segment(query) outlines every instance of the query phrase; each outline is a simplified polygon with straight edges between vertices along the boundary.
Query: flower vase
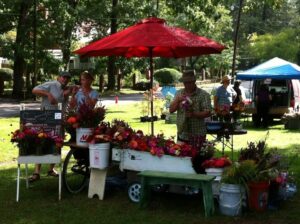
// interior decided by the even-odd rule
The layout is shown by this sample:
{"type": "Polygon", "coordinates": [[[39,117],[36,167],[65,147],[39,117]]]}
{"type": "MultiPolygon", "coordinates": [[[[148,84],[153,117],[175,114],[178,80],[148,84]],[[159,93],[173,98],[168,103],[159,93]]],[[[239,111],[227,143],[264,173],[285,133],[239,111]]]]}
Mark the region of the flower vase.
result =
{"type": "Polygon", "coordinates": [[[89,136],[93,133],[93,128],[76,128],[76,143],[78,146],[87,147],[88,147],[88,143],[87,140],[89,136]]]}

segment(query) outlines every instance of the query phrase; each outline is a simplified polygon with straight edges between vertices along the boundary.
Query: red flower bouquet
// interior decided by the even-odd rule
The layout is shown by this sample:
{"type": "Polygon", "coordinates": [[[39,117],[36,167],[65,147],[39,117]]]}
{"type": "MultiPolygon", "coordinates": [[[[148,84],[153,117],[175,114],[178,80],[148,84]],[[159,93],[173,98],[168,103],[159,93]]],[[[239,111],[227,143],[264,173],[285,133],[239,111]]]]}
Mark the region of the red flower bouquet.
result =
{"type": "Polygon", "coordinates": [[[87,142],[91,143],[92,144],[104,143],[111,142],[112,140],[112,133],[110,125],[110,123],[106,122],[101,122],[101,124],[97,127],[94,130],[92,135],[89,135],[88,139],[87,137],[87,142]]]}
{"type": "Polygon", "coordinates": [[[22,131],[19,129],[13,132],[11,138],[11,142],[12,142],[16,143],[19,148],[19,151],[20,155],[37,155],[50,154],[54,154],[58,153],[63,144],[63,138],[59,136],[52,133],[48,133],[41,129],[25,127],[22,131]]]}
{"type": "Polygon", "coordinates": [[[202,167],[206,169],[207,168],[223,168],[227,166],[230,166],[232,164],[231,160],[226,157],[223,157],[219,158],[212,158],[208,160],[205,160],[201,165],[202,167]]]}
{"type": "Polygon", "coordinates": [[[86,104],[84,103],[79,107],[78,111],[71,110],[67,110],[66,116],[65,119],[66,126],[70,128],[93,128],[97,127],[100,123],[100,122],[104,120],[106,110],[104,106],[97,107],[93,108],[90,107],[86,104]]]}

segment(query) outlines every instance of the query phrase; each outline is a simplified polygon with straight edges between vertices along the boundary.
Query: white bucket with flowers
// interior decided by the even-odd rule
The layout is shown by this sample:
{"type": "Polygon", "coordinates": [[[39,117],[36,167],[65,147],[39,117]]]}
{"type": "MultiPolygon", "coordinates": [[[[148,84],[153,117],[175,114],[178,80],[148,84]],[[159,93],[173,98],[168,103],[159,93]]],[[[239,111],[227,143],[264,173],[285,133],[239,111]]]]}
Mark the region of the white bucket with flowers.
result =
{"type": "Polygon", "coordinates": [[[67,111],[67,115],[65,117],[65,124],[67,129],[72,129],[72,130],[76,129],[76,145],[84,147],[88,147],[88,141],[87,141],[90,135],[92,135],[93,131],[100,123],[105,118],[105,114],[106,110],[103,106],[92,108],[88,105],[84,103],[79,106],[78,110],[76,109],[70,109],[67,111]]]}
{"type": "Polygon", "coordinates": [[[92,168],[103,169],[107,168],[109,164],[110,154],[110,147],[111,135],[109,134],[110,130],[110,124],[105,122],[103,122],[96,128],[95,128],[92,134],[88,139],[89,145],[90,166],[92,168]]]}
{"type": "Polygon", "coordinates": [[[76,128],[76,143],[78,146],[87,147],[88,147],[88,141],[87,141],[90,135],[92,135],[93,131],[93,128],[76,128]]]}
{"type": "Polygon", "coordinates": [[[212,185],[212,189],[214,197],[215,196],[219,196],[220,192],[221,183],[221,177],[225,167],[230,166],[232,163],[229,158],[225,157],[220,157],[222,158],[212,158],[203,162],[201,166],[205,168],[205,171],[207,175],[211,175],[216,177],[212,185]]]}

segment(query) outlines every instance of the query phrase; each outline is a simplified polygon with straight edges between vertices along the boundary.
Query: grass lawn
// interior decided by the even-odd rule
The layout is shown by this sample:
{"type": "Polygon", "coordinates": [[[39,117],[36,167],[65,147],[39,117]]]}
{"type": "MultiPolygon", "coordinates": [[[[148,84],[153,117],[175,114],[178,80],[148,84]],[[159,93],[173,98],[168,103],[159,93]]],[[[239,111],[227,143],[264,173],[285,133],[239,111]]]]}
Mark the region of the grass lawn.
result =
{"type": "MultiPolygon", "coordinates": [[[[25,180],[21,179],[20,198],[20,203],[15,203],[16,191],[16,173],[17,163],[12,161],[17,158],[17,150],[10,142],[10,132],[18,128],[18,118],[0,119],[0,167],[1,171],[0,192],[0,224],[32,224],[89,223],[150,223],[165,224],[170,223],[174,224],[189,223],[248,223],[299,223],[300,198],[299,193],[291,200],[283,202],[279,210],[261,213],[247,212],[241,217],[227,217],[220,215],[216,204],[216,214],[207,220],[204,216],[204,210],[201,197],[197,195],[192,196],[176,194],[155,194],[151,203],[147,209],[139,209],[138,205],[130,202],[127,196],[126,189],[108,189],[105,195],[105,200],[101,201],[97,199],[88,199],[87,190],[77,195],[71,195],[63,190],[61,202],[57,202],[57,179],[43,176],[41,180],[31,185],[29,189],[25,189],[25,180]]],[[[291,165],[291,169],[296,175],[298,182],[300,179],[300,159],[296,156],[300,151],[300,131],[293,131],[285,130],[283,125],[277,124],[269,129],[268,147],[276,147],[296,160],[291,165]]],[[[137,104],[115,105],[108,107],[106,118],[107,122],[115,118],[126,120],[134,129],[141,129],[146,133],[150,133],[150,123],[139,123],[140,111],[137,104]]],[[[257,141],[264,138],[268,131],[247,126],[247,135],[234,136],[234,145],[235,157],[240,148],[245,147],[248,141],[257,141]]],[[[166,124],[162,121],[156,121],[155,126],[155,133],[162,131],[167,136],[176,136],[176,126],[172,124],[166,124]]],[[[47,166],[43,166],[43,173],[46,173],[47,166]]],[[[29,165],[31,174],[34,165],[29,165]]],[[[216,148],[222,149],[219,143],[216,148]]],[[[230,155],[230,151],[224,152],[230,155]]],[[[22,172],[24,177],[24,168],[22,172]]],[[[64,152],[68,151],[67,147],[64,152]]]]}

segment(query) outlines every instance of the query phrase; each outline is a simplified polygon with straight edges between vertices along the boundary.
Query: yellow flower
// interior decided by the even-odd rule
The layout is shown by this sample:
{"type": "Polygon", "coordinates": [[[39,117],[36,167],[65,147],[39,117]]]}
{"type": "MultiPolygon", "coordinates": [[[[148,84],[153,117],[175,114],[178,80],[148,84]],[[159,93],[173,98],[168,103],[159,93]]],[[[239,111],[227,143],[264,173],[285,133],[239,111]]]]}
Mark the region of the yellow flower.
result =
{"type": "Polygon", "coordinates": [[[38,137],[41,138],[47,138],[47,134],[42,132],[38,134],[38,137]]]}

